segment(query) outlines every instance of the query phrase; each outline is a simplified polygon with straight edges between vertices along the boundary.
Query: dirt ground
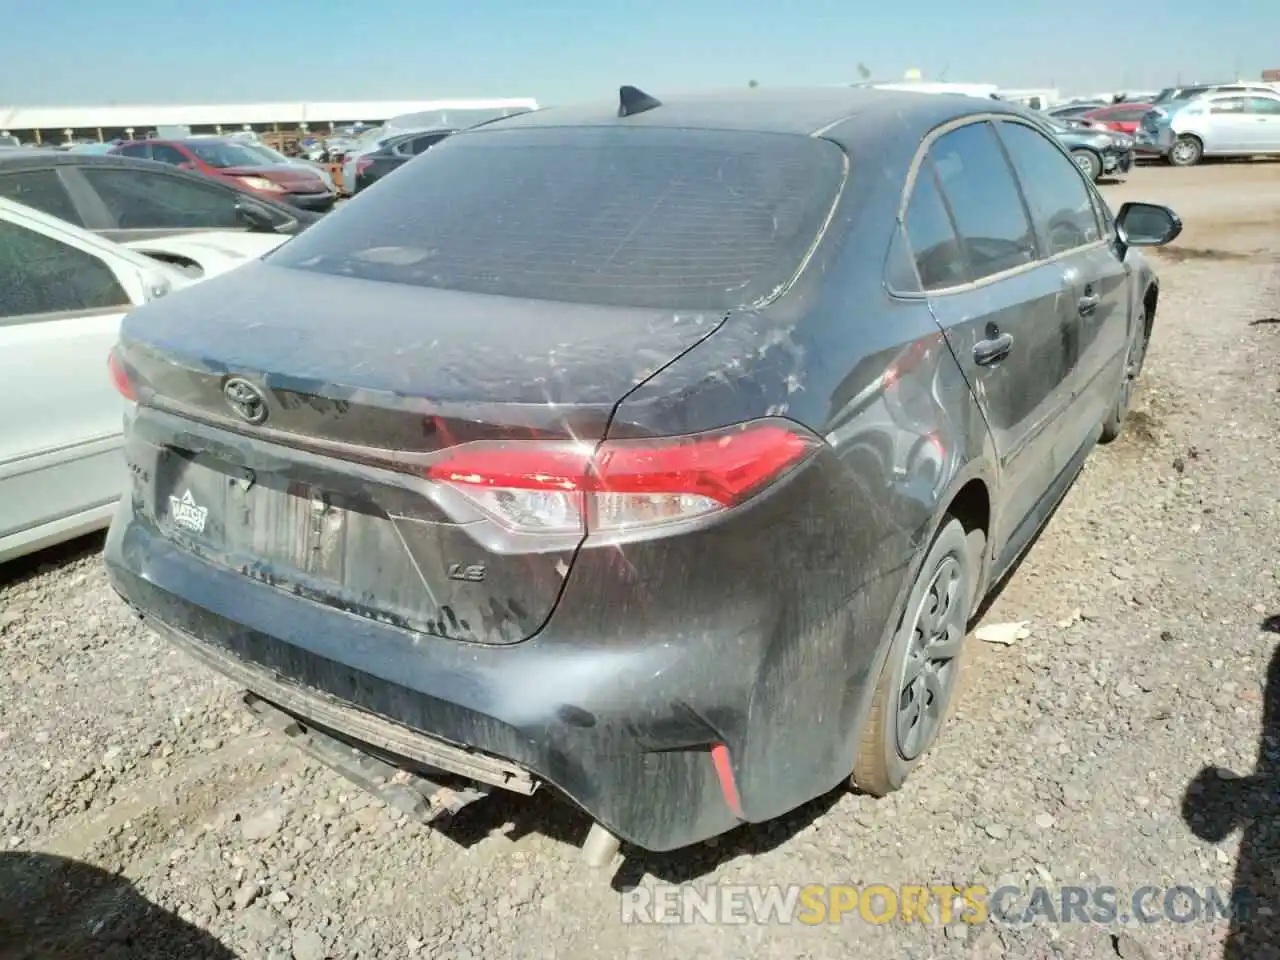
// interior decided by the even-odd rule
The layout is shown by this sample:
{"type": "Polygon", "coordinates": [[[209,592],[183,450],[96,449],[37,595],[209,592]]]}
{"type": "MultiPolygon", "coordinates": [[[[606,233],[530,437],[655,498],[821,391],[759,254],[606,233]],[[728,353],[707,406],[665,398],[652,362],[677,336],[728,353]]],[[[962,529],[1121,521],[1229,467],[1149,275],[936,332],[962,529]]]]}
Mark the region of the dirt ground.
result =
{"type": "Polygon", "coordinates": [[[1280,955],[1280,903],[1267,904],[1280,882],[1280,668],[1274,667],[1280,622],[1280,163],[1141,168],[1103,190],[1113,206],[1137,197],[1171,204],[1187,224],[1178,244],[1152,256],[1164,281],[1151,352],[1132,424],[1120,442],[1095,451],[1075,488],[985,617],[985,623],[1026,621],[1028,635],[1009,646],[978,642],[963,706],[932,754],[902,791],[880,802],[840,789],[785,818],[670,856],[628,856],[604,874],[587,873],[574,858],[587,821],[549,799],[490,799],[471,806],[446,834],[413,825],[267,734],[239,707],[235,689],[140,630],[109,593],[93,539],[0,568],[0,960],[22,957],[471,958],[677,957],[863,958],[1263,958],[1280,955]],[[870,922],[855,909],[839,924],[623,924],[621,890],[670,884],[1012,886],[1057,904],[1063,888],[1119,890],[1115,922],[1051,922],[1043,909],[970,923],[870,922]],[[1238,881],[1264,898],[1232,925],[1194,909],[1238,881]],[[1133,891],[1146,887],[1155,922],[1121,921],[1133,891]],[[1182,886],[1180,907],[1163,912],[1164,890],[1182,886]]]}

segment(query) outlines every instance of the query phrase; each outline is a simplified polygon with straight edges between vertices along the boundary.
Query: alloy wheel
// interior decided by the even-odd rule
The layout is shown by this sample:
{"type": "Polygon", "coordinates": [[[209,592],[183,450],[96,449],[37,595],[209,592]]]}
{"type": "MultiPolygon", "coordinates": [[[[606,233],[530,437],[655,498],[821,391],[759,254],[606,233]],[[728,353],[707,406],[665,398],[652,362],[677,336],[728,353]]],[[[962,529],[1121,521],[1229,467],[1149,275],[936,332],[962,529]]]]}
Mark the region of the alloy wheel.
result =
{"type": "Polygon", "coordinates": [[[1188,139],[1180,139],[1174,145],[1171,152],[1171,157],[1176,165],[1192,165],[1198,158],[1198,148],[1194,142],[1188,139]]]}

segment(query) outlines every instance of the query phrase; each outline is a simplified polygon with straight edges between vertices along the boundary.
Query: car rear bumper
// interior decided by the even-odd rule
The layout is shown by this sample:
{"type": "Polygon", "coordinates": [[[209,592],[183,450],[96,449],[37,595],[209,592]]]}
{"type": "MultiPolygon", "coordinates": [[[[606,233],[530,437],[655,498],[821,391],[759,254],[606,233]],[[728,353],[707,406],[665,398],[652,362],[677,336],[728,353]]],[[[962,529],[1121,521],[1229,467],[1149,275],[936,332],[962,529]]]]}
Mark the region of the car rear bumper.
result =
{"type": "MultiPolygon", "coordinates": [[[[848,776],[884,645],[885,625],[900,604],[904,565],[897,564],[857,588],[833,552],[835,538],[849,539],[852,530],[838,517],[804,532],[769,515],[770,526],[753,534],[759,552],[778,558],[771,582],[745,580],[731,557],[698,569],[673,561],[671,542],[630,546],[625,561],[613,549],[584,550],[569,572],[557,608],[539,635],[516,645],[482,645],[422,635],[313,601],[199,559],[162,535],[125,497],[109,533],[105,559],[112,586],[150,625],[259,696],[294,714],[412,762],[475,778],[459,758],[557,789],[621,839],[652,851],[676,849],[725,832],[740,823],[768,821],[827,791],[848,776]],[[795,549],[826,556],[821,570],[803,565],[795,549]],[[672,595],[675,582],[690,583],[687,599],[672,595]]],[[[832,483],[831,466],[816,465],[763,509],[789,516],[832,483]]],[[[865,564],[869,553],[847,552],[865,564]]]]}
{"type": "MultiPolygon", "coordinates": [[[[120,516],[111,528],[106,558],[111,584],[152,629],[270,703],[361,742],[421,764],[431,755],[436,769],[475,778],[475,769],[508,770],[561,790],[619,837],[650,850],[682,847],[728,830],[739,822],[720,790],[708,749],[661,750],[659,679],[645,693],[637,689],[637,675],[663,676],[661,650],[650,666],[632,652],[582,651],[534,641],[512,648],[490,649],[427,638],[418,642],[392,627],[356,618],[217,569],[173,547],[120,516]],[[570,704],[557,680],[576,676],[589,667],[589,683],[578,677],[576,702],[594,704],[593,709],[570,704]],[[653,706],[633,714],[603,713],[647,697],[653,706]],[[431,644],[430,652],[416,649],[419,642],[431,644]]],[[[704,731],[700,741],[714,739],[714,732],[704,731]]]]}
{"type": "Polygon", "coordinates": [[[1156,133],[1142,128],[1135,135],[1135,152],[1141,156],[1165,156],[1172,147],[1175,137],[1170,129],[1165,128],[1156,133]]]}

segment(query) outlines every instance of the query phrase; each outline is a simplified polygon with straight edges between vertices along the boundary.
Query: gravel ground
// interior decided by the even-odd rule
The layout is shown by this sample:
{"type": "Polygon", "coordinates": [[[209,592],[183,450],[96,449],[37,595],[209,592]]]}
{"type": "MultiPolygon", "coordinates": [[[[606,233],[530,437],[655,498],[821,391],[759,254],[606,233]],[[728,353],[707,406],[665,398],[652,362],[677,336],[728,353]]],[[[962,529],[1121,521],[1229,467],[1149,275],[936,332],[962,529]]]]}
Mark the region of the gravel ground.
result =
{"type": "Polygon", "coordinates": [[[0,956],[289,957],[758,957],[1264,957],[1277,954],[1276,917],[1258,916],[1225,949],[1226,924],[872,924],[853,916],[840,925],[623,925],[619,890],[668,882],[741,884],[1114,885],[1123,893],[1145,885],[1229,888],[1238,871],[1275,886],[1280,863],[1275,812],[1280,736],[1260,742],[1267,666],[1280,636],[1280,518],[1274,490],[1280,471],[1280,323],[1280,281],[1280,164],[1223,164],[1189,170],[1143,169],[1105,189],[1114,204],[1138,196],[1174,204],[1188,225],[1177,246],[1155,257],[1165,286],[1138,411],[1122,440],[1098,451],[1042,537],[985,616],[986,623],[1026,621],[1030,635],[1009,646],[977,643],[963,706],[931,757],[901,792],[881,802],[840,790],[775,823],[746,829],[677,855],[627,858],[614,874],[589,875],[574,859],[588,823],[552,801],[490,799],[470,807],[446,834],[415,826],[267,734],[239,707],[235,689],[140,630],[112,597],[95,553],[102,541],[83,542],[0,569],[0,956]]]}

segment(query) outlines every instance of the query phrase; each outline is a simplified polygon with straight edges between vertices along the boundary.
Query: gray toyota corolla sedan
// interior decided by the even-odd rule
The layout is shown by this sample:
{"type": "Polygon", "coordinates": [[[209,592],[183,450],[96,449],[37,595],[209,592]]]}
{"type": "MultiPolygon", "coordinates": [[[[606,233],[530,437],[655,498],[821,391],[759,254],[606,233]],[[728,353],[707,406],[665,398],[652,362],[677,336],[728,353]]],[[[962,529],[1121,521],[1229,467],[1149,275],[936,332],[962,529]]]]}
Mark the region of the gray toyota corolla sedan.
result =
{"type": "Polygon", "coordinates": [[[1116,215],[1034,114],[993,100],[860,89],[766,90],[665,100],[625,87],[616,102],[525,114],[454,135],[265,258],[130,314],[110,363],[117,387],[132,400],[126,446],[132,486],[111,529],[105,557],[115,589],[155,630],[240,683],[283,728],[346,745],[425,783],[558,792],[592,817],[588,860],[607,861],[621,840],[655,851],[676,848],[782,814],[849,779],[872,795],[896,790],[938,736],[954,692],[968,619],[1063,497],[1095,443],[1120,432],[1157,312],[1158,281],[1136,247],[1170,242],[1182,227],[1167,208],[1127,203],[1116,215]]]}

